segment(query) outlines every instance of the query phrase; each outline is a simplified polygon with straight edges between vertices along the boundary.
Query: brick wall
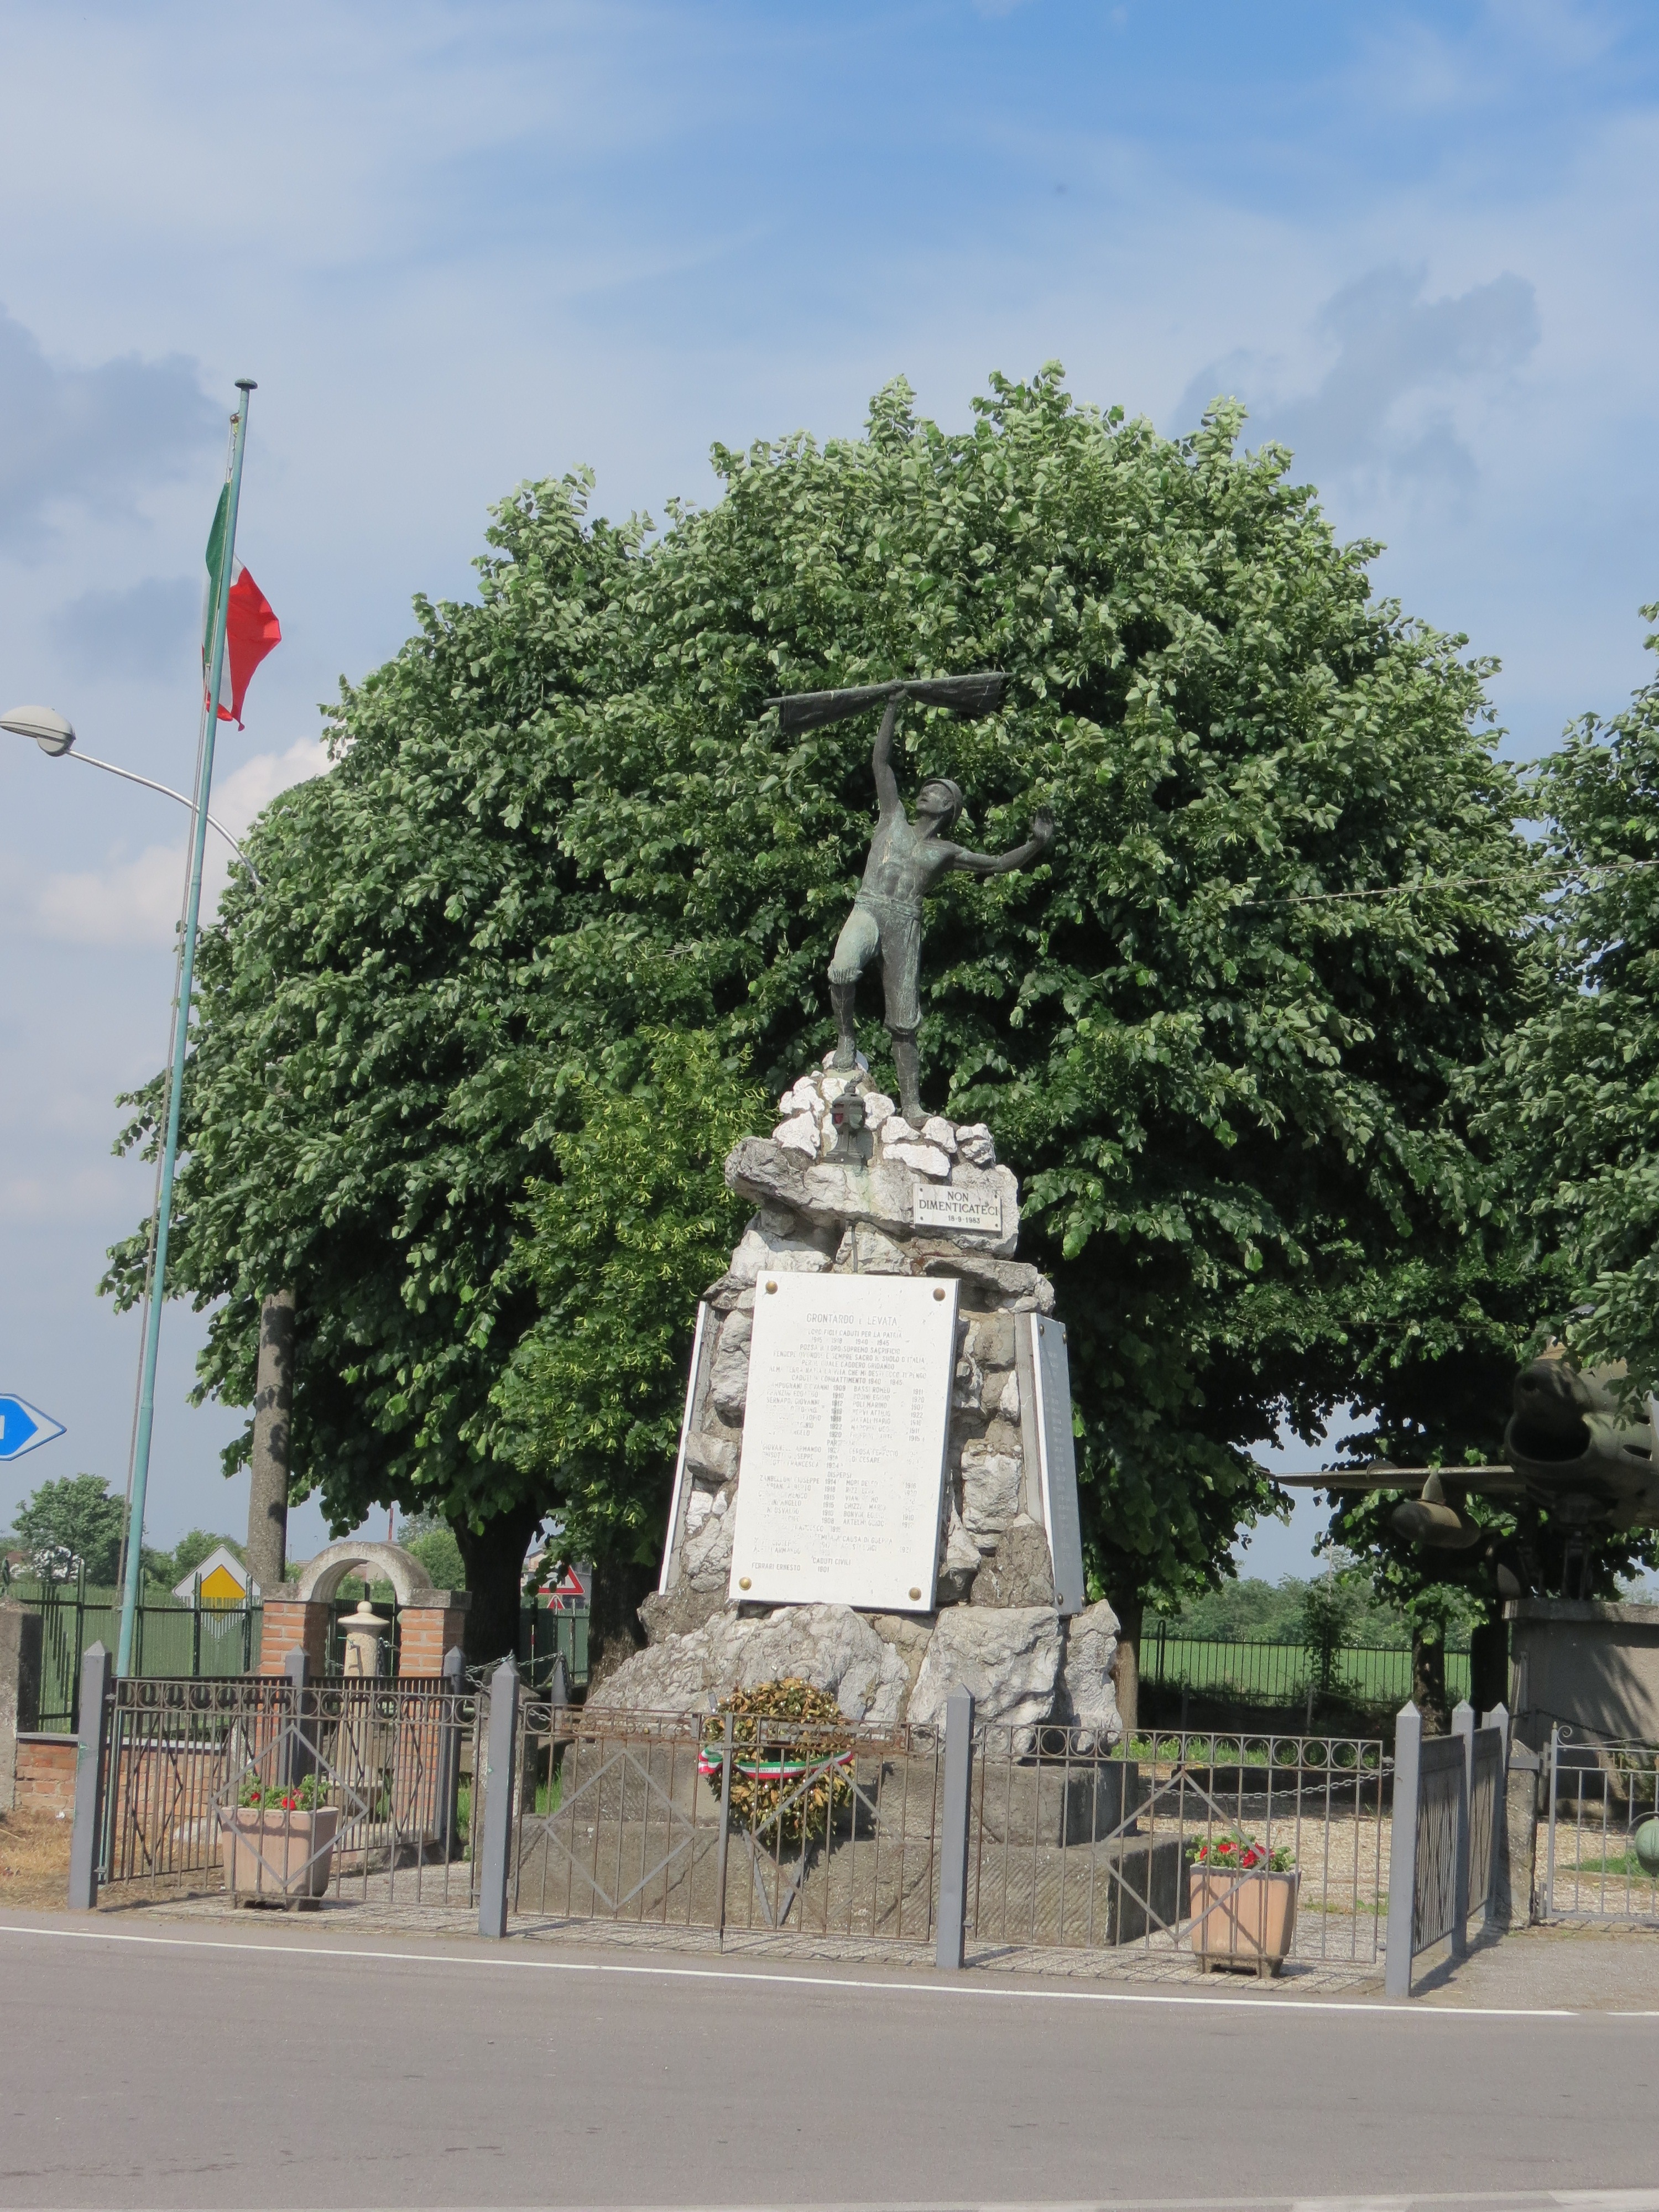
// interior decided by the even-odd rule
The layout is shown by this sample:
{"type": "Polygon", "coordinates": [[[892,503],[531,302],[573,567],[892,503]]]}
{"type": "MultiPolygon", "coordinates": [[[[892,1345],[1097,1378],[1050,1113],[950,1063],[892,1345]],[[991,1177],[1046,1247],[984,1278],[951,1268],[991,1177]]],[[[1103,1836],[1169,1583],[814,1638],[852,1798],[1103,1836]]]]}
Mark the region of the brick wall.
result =
{"type": "Polygon", "coordinates": [[[447,1651],[464,1643],[466,1606],[453,1603],[446,1606],[406,1607],[400,1612],[398,1632],[398,1671],[401,1677],[433,1678],[441,1675],[447,1651]]]}
{"type": "Polygon", "coordinates": [[[288,1653],[295,1649],[305,1650],[313,1680],[324,1672],[330,1611],[326,1602],[268,1597],[263,1602],[261,1643],[258,1672],[265,1676],[282,1676],[288,1653]]]}
{"type": "Polygon", "coordinates": [[[77,1745],[74,1737],[18,1732],[15,1759],[15,1805],[21,1809],[44,1810],[73,1818],[77,1745]]]}

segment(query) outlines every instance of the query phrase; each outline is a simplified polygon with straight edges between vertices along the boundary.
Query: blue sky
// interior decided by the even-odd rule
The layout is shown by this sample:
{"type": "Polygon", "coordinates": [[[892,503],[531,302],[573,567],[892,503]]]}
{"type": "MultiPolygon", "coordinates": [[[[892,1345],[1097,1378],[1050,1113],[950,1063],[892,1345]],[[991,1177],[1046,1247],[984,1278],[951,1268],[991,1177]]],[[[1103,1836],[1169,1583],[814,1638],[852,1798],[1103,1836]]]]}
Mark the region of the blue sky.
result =
{"type": "MultiPolygon", "coordinates": [[[[1220,391],[1249,404],[1248,438],[1290,443],[1343,534],[1382,539],[1378,585],[1504,665],[1492,688],[1511,751],[1535,755],[1574,714],[1613,708],[1645,675],[1638,604],[1656,596],[1659,18],[1641,4],[1206,5],[1197,0],[927,0],[839,4],[295,4],[253,14],[192,5],[0,6],[0,693],[68,712],[89,750],[179,784],[194,757],[192,632],[233,379],[257,376],[240,549],[287,631],[223,753],[216,810],[239,821],[316,762],[317,703],[397,649],[414,592],[466,592],[488,505],[520,480],[592,463],[606,513],[711,496],[710,441],[857,429],[870,392],[902,370],[928,413],[960,422],[987,374],[1063,360],[1073,392],[1183,431],[1220,391]]],[[[6,738],[0,766],[0,1379],[69,1423],[70,1436],[0,1474],[0,1521],[34,1480],[85,1467],[123,1480],[137,1341],[93,1294],[105,1247],[143,1211],[145,1175],[109,1158],[116,1094],[162,1056],[184,818],[161,801],[6,738]]],[[[216,1472],[234,1415],[184,1404],[199,1323],[168,1314],[149,1527],[164,1540],[196,1522],[240,1532],[246,1502],[216,1472]]],[[[1257,1536],[1249,1562],[1274,1573],[1306,1558],[1304,1528],[1257,1536]]],[[[296,1547],[324,1533],[302,1509],[296,1547]]]]}

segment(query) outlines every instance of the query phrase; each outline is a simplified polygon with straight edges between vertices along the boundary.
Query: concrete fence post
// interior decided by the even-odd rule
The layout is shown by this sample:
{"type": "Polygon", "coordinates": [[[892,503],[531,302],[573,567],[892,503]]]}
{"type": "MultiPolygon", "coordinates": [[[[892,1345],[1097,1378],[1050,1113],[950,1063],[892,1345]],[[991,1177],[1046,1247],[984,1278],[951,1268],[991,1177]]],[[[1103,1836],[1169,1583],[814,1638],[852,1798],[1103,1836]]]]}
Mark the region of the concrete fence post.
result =
{"type": "Polygon", "coordinates": [[[276,1778],[284,1790],[296,1789],[315,1770],[316,1746],[306,1732],[305,1692],[310,1680],[310,1662],[306,1650],[295,1647],[283,1655],[283,1672],[289,1686],[288,1724],[276,1778]]]}
{"type": "Polygon", "coordinates": [[[1422,1718],[1415,1705],[1407,1702],[1396,1716],[1390,1837],[1390,1860],[1385,1961],[1385,1993],[1391,1997],[1407,1998],[1411,1995],[1422,1718]]]}
{"type": "Polygon", "coordinates": [[[1451,1717],[1451,1734],[1460,1741],[1462,1753],[1457,1804],[1453,1926],[1451,1936],[1451,1956],[1457,1960],[1466,1956],[1468,1950],[1468,1923],[1471,1890],[1471,1817],[1473,1794],[1473,1762],[1475,1717],[1473,1707],[1466,1699],[1455,1707],[1451,1717]]]}
{"type": "Polygon", "coordinates": [[[717,1924],[720,1946],[723,1951],[726,1912],[726,1882],[730,1829],[731,1790],[733,1771],[734,1747],[734,1717],[728,1710],[724,1717],[720,1783],[720,1803],[716,1864],[717,1924]]]}
{"type": "Polygon", "coordinates": [[[1541,1766],[1539,1754],[1523,1741],[1513,1741],[1510,1747],[1504,1793],[1504,1856],[1500,1869],[1503,1918],[1506,1926],[1528,1925],[1539,1917],[1536,1866],[1541,1766]]]}
{"type": "Polygon", "coordinates": [[[499,1940],[506,1934],[507,1881],[509,1868],[520,1681],[514,1661],[503,1659],[489,1677],[489,1701],[484,1782],[484,1824],[479,1850],[479,1935],[499,1940]]]}
{"type": "Polygon", "coordinates": [[[1508,1784],[1510,1749],[1510,1715],[1502,1702],[1481,1716],[1482,1729],[1497,1729],[1500,1736],[1500,1753],[1492,1811],[1491,1837],[1491,1864],[1487,1872],[1485,1925],[1489,1928],[1509,1925],[1508,1881],[1508,1784]]]}
{"type": "Polygon", "coordinates": [[[101,1854],[102,1814],[109,1727],[109,1693],[112,1675],[112,1656],[100,1642],[86,1651],[82,1662],[69,1897],[70,1909],[92,1911],[95,1906],[101,1854]]]}
{"type": "Polygon", "coordinates": [[[965,1957],[965,1922],[975,1702],[966,1690],[953,1692],[946,1701],[945,1741],[939,1889],[936,1958],[937,1966],[946,1971],[960,1971],[965,1957]]]}

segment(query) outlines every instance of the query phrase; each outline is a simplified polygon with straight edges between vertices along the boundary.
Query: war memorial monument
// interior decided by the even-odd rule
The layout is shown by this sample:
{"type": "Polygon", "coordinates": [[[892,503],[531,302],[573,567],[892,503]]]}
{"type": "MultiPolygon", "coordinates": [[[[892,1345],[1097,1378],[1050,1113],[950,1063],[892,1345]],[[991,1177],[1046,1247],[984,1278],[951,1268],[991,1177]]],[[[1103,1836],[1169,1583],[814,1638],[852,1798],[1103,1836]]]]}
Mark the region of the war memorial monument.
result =
{"type": "Polygon", "coordinates": [[[784,1091],[772,1133],[742,1139],[726,1162],[726,1183],[756,1208],[725,1272],[701,1298],[659,1587],[641,1608],[649,1644],[593,1691],[590,1711],[707,1711],[732,1692],[794,1675],[835,1696],[848,1720],[939,1725],[951,1691],[970,1690],[981,1720],[1024,1733],[1050,1720],[1082,1731],[1079,1747],[1104,1747],[1121,1734],[1111,1676],[1118,1622],[1107,1603],[1086,1603],[1079,1521],[1066,1334],[1049,1281],[1018,1257],[1019,1188],[984,1123],[959,1123],[922,1109],[917,1055],[923,898],[947,870],[993,874],[1030,866],[1052,842],[1052,824],[1039,814],[1026,842],[1001,856],[975,854],[949,842],[963,794],[944,779],[925,783],[907,817],[890,761],[896,718],[906,697],[976,715],[995,708],[1004,680],[994,675],[878,685],[775,701],[786,732],[884,707],[872,759],[879,812],[864,879],[829,969],[837,1047],[784,1091]],[[879,965],[900,1093],[897,1101],[872,1088],[854,1025],[860,980],[879,965]]]}

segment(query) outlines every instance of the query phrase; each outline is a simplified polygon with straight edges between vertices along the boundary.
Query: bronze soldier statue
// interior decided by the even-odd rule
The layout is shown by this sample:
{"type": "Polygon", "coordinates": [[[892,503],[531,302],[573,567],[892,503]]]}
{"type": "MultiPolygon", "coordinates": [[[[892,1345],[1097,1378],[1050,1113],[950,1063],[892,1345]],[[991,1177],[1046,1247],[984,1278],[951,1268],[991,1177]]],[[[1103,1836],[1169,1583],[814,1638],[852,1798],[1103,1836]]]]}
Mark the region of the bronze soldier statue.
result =
{"type": "Polygon", "coordinates": [[[915,822],[906,815],[891,763],[892,742],[900,704],[907,696],[951,708],[960,715],[984,714],[999,703],[1006,678],[998,674],[882,684],[766,702],[778,705],[785,732],[808,729],[854,714],[884,698],[887,703],[872,755],[879,812],[860,891],[839,937],[828,973],[838,1030],[836,1066],[850,1072],[858,1066],[854,1012],[858,980],[872,961],[880,960],[885,994],[884,1022],[891,1038],[903,1115],[913,1123],[921,1121],[917,1038],[921,1018],[919,985],[924,900],[939,878],[954,870],[985,877],[1016,872],[1038,859],[1054,842],[1053,820],[1039,811],[1027,842],[999,856],[976,853],[949,842],[948,833],[965,804],[961,788],[947,777],[928,780],[917,793],[915,822]]]}

